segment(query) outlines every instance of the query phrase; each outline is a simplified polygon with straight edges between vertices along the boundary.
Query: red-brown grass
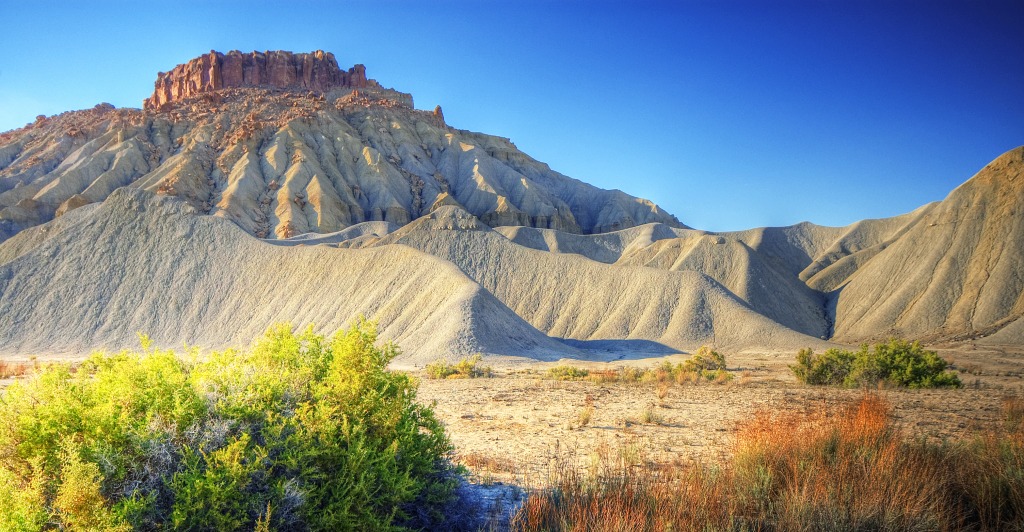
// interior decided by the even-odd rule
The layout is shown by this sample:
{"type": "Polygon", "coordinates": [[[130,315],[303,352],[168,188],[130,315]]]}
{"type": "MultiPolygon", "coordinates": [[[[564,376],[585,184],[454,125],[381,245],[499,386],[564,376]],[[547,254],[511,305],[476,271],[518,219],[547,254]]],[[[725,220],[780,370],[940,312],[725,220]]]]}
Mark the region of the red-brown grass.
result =
{"type": "Polygon", "coordinates": [[[996,427],[966,442],[936,445],[910,437],[894,426],[887,402],[876,394],[866,394],[858,400],[838,408],[811,413],[759,413],[737,430],[732,461],[717,467],[678,465],[662,469],[605,457],[603,466],[586,473],[564,460],[556,469],[549,488],[532,494],[512,520],[515,530],[1024,530],[1024,423],[1019,415],[1013,427],[996,427]]]}
{"type": "Polygon", "coordinates": [[[33,362],[22,362],[6,361],[0,360],[0,379],[24,376],[34,370],[36,366],[33,362]]]}

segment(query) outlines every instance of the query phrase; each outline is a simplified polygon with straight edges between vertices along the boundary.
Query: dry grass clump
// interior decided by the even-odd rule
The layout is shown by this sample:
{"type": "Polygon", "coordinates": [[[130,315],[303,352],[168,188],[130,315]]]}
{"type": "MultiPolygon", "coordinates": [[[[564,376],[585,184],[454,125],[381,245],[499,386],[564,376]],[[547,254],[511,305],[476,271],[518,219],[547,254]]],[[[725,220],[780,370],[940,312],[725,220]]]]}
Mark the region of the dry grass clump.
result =
{"type": "Polygon", "coordinates": [[[6,361],[0,360],[0,379],[4,379],[24,376],[30,373],[36,368],[36,364],[33,362],[17,361],[6,361]]]}
{"type": "Polygon", "coordinates": [[[583,409],[578,414],[576,420],[576,427],[581,428],[588,425],[591,421],[595,410],[594,398],[588,394],[585,399],[585,403],[583,409]]]}
{"type": "Polygon", "coordinates": [[[757,522],[769,521],[784,529],[803,528],[807,522],[833,528],[856,530],[937,530],[956,523],[958,513],[948,494],[946,483],[951,465],[943,449],[906,439],[892,426],[888,404],[878,396],[869,394],[833,415],[821,414],[808,421],[789,414],[776,415],[762,414],[740,430],[733,464],[736,495],[757,522]]]}
{"type": "Polygon", "coordinates": [[[600,384],[613,383],[657,383],[661,385],[673,383],[681,384],[707,382],[722,384],[729,382],[733,379],[733,374],[726,369],[725,356],[704,345],[690,359],[675,365],[667,361],[653,368],[620,367],[615,369],[599,370],[590,370],[570,365],[560,365],[549,369],[545,376],[557,380],[584,380],[600,384]]]}
{"type": "Polygon", "coordinates": [[[654,468],[637,461],[604,458],[604,463],[585,472],[564,461],[554,472],[549,489],[532,494],[513,518],[514,530],[1015,530],[1024,530],[1024,401],[1016,398],[1004,401],[1005,423],[962,443],[936,445],[904,435],[893,424],[888,403],[878,395],[868,394],[838,409],[809,415],[794,412],[760,413],[738,429],[733,460],[719,467],[677,464],[668,468],[654,468]]]}
{"type": "Polygon", "coordinates": [[[457,455],[457,461],[463,465],[477,471],[484,471],[494,473],[512,473],[516,472],[517,468],[516,464],[510,460],[501,458],[497,458],[480,453],[466,453],[457,455]]]}
{"type": "Polygon", "coordinates": [[[614,450],[604,444],[598,448],[584,468],[563,454],[554,463],[550,489],[531,494],[512,517],[510,529],[515,530],[542,530],[546,531],[583,530],[599,532],[653,530],[725,530],[730,528],[723,517],[732,513],[725,505],[730,500],[724,490],[728,484],[720,480],[721,472],[715,469],[679,467],[659,470],[643,462],[641,451],[627,444],[614,450]]]}

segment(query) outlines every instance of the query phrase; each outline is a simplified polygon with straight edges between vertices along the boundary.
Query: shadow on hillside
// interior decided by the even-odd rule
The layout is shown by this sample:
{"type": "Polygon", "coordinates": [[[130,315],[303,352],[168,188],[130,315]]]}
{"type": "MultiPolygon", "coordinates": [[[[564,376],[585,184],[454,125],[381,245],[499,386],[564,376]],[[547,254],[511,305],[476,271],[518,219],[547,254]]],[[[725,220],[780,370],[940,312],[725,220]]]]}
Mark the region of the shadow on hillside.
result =
{"type": "Polygon", "coordinates": [[[586,360],[599,361],[637,360],[648,358],[663,357],[669,355],[682,353],[682,351],[651,340],[631,339],[579,340],[563,338],[557,340],[567,345],[585,352],[586,360]]]}

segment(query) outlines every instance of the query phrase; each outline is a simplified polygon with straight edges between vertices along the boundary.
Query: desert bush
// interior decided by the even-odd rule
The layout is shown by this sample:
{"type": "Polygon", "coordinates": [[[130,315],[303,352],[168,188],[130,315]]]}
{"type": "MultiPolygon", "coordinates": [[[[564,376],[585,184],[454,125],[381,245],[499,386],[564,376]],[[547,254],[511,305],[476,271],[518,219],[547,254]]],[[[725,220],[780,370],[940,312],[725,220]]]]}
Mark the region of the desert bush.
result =
{"type": "Polygon", "coordinates": [[[844,384],[852,368],[855,354],[849,351],[831,348],[820,355],[815,355],[812,349],[806,348],[798,352],[795,365],[789,367],[800,382],[815,385],[837,385],[844,384]]]}
{"type": "Polygon", "coordinates": [[[493,376],[493,369],[489,366],[481,366],[482,354],[476,354],[471,357],[462,359],[455,364],[451,364],[445,360],[438,360],[425,366],[425,371],[428,378],[433,379],[489,378],[493,376]]]}
{"type": "Polygon", "coordinates": [[[674,382],[679,384],[705,382],[724,383],[731,381],[733,376],[726,368],[725,356],[703,345],[690,359],[675,365],[667,361],[651,368],[642,368],[629,366],[603,370],[589,370],[569,365],[562,365],[551,368],[545,373],[546,378],[561,380],[585,380],[601,384],[606,383],[657,383],[662,386],[674,382]]]}
{"type": "Polygon", "coordinates": [[[691,358],[679,364],[673,365],[667,361],[655,371],[659,381],[666,380],[673,380],[679,384],[696,383],[704,381],[722,384],[732,380],[734,375],[726,369],[726,359],[722,354],[707,346],[702,346],[691,358]]]}
{"type": "Polygon", "coordinates": [[[579,380],[585,378],[589,375],[589,371],[585,369],[569,365],[561,365],[550,368],[545,375],[549,378],[557,380],[579,380]]]}
{"type": "Polygon", "coordinates": [[[0,530],[178,528],[200,530],[275,529],[386,529],[406,525],[418,528],[436,526],[444,519],[439,510],[452,494],[456,475],[447,458],[452,448],[432,410],[415,403],[415,383],[408,375],[386,371],[386,365],[398,352],[393,345],[377,346],[374,325],[362,321],[328,339],[309,330],[296,335],[287,325],[272,328],[248,350],[219,352],[201,358],[194,352],[180,358],[170,351],[151,350],[144,338],[144,352],[92,356],[73,374],[65,364],[45,368],[28,380],[10,385],[0,400],[0,491],[16,495],[0,499],[0,530]]]}
{"type": "Polygon", "coordinates": [[[626,460],[606,452],[599,463],[581,467],[564,458],[556,462],[548,489],[533,492],[512,519],[513,530],[1010,530],[1024,530],[1024,427],[1013,433],[998,427],[961,443],[931,444],[903,433],[893,424],[888,403],[877,395],[867,394],[847,405],[808,416],[803,412],[759,413],[739,428],[731,461],[718,465],[671,464],[667,467],[653,467],[641,458],[626,460]]]}
{"type": "Polygon", "coordinates": [[[795,364],[789,367],[800,382],[816,385],[873,386],[883,383],[890,386],[914,388],[961,387],[961,382],[954,372],[948,371],[949,363],[932,351],[925,350],[918,343],[897,339],[892,339],[885,343],[879,343],[870,348],[866,343],[856,352],[832,348],[817,356],[809,348],[798,351],[795,364]]]}
{"type": "Polygon", "coordinates": [[[683,363],[683,371],[692,371],[700,373],[709,371],[726,370],[726,364],[725,357],[710,347],[705,345],[699,348],[697,352],[688,360],[683,363]]]}

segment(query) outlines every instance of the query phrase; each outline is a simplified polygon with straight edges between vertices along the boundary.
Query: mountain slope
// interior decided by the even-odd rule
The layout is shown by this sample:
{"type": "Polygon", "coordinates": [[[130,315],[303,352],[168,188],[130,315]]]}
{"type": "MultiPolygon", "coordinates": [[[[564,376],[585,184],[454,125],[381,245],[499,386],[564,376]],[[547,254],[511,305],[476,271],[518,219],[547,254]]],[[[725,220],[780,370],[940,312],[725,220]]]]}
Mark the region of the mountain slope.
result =
{"type": "MultiPolygon", "coordinates": [[[[929,207],[904,234],[858,269],[840,290],[835,308],[837,337],[841,339],[865,339],[893,334],[918,338],[951,339],[989,335],[1018,320],[1024,311],[1024,199],[1024,150],[1024,146],[1002,155],[939,203],[929,207]]],[[[1024,343],[1024,336],[1019,333],[1001,337],[1005,343],[1024,343]]]]}
{"type": "Polygon", "coordinates": [[[184,343],[211,348],[238,345],[259,335],[270,324],[287,321],[301,326],[312,322],[327,333],[343,327],[360,314],[379,321],[382,337],[395,340],[403,349],[405,363],[421,363],[444,357],[453,358],[475,352],[546,359],[580,355],[579,351],[538,333],[453,266],[400,245],[362,251],[321,247],[279,247],[258,241],[225,220],[199,215],[181,201],[123,188],[112,194],[103,204],[84,212],[74,224],[46,224],[35,237],[0,244],[0,256],[12,259],[0,266],[0,350],[10,353],[72,353],[82,355],[95,348],[117,349],[137,346],[136,331],[147,332],[158,345],[175,347],[184,343]]]}
{"type": "Polygon", "coordinates": [[[448,127],[439,108],[432,112],[414,110],[411,95],[383,88],[359,67],[342,72],[330,54],[253,53],[250,57],[213,53],[161,75],[146,110],[116,109],[108,105],[37,120],[33,125],[0,135],[0,240],[85,204],[102,201],[117,187],[130,186],[184,198],[201,212],[227,217],[257,237],[283,238],[307,232],[330,233],[364,221],[382,220],[401,225],[429,212],[435,204],[458,204],[490,225],[526,225],[579,233],[603,232],[653,222],[682,226],[677,220],[652,203],[617,191],[602,190],[558,173],[519,151],[508,139],[448,127]],[[291,76],[256,75],[231,81],[232,60],[269,72],[292,72],[291,76]],[[312,60],[322,75],[305,80],[302,65],[312,60]]]}
{"type": "Polygon", "coordinates": [[[669,271],[653,268],[602,264],[579,255],[544,252],[517,245],[457,207],[447,206],[381,239],[376,245],[401,244],[415,248],[454,264],[537,329],[550,335],[581,340],[640,339],[655,341],[677,349],[692,349],[706,343],[737,348],[753,346],[808,345],[816,343],[815,339],[793,331],[759,314],[711,277],[695,271],[669,271]]]}

